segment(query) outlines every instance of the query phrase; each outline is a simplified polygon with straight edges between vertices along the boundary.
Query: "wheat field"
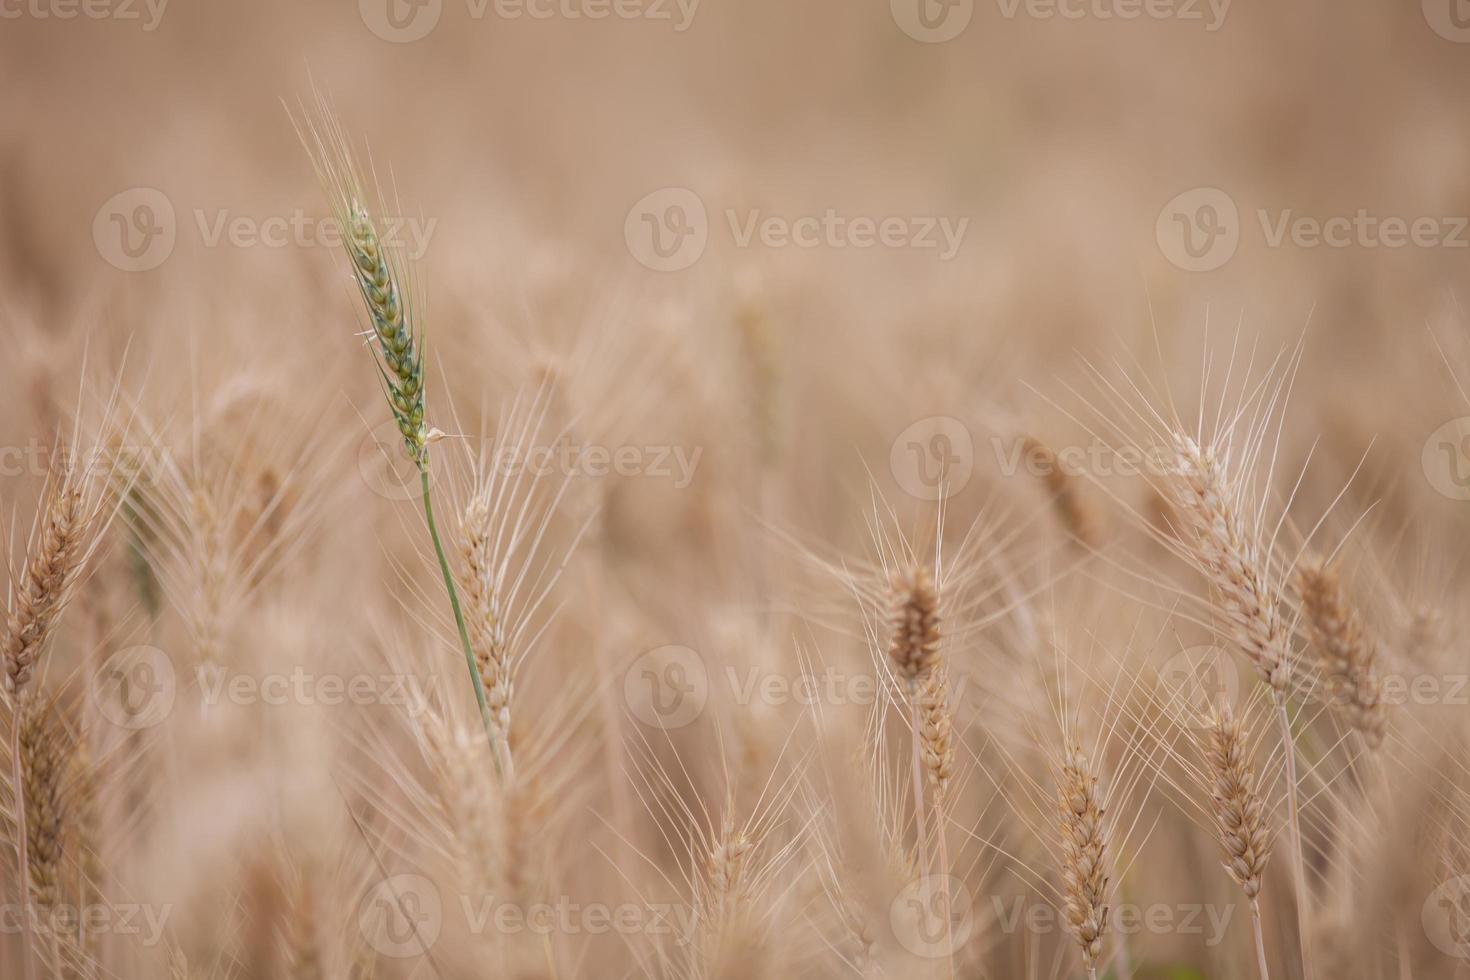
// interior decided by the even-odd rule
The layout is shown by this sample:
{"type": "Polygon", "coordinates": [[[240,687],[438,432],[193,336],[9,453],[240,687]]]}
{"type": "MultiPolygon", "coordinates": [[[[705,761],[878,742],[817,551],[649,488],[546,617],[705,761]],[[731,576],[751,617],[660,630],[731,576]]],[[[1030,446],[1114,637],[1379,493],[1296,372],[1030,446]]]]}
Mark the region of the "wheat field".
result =
{"type": "Polygon", "coordinates": [[[0,0],[0,385],[0,520],[8,576],[0,638],[0,979],[335,980],[825,978],[1424,980],[1470,976],[1470,567],[1470,316],[1462,307],[1470,233],[1470,33],[1455,0],[1352,5],[1112,0],[380,0],[190,4],[182,0],[0,0]]]}

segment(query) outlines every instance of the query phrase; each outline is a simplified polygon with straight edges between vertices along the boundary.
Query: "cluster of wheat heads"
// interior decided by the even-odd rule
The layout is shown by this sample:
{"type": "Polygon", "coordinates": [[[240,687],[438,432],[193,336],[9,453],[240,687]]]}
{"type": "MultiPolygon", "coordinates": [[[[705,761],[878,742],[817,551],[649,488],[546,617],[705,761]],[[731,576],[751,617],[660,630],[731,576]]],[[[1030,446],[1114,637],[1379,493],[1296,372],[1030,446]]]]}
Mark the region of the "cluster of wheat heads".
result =
{"type": "MultiPolygon", "coordinates": [[[[54,446],[28,493],[13,496],[0,700],[6,760],[0,766],[0,976],[22,978],[750,978],[1441,978],[1463,970],[1470,909],[1470,720],[1458,702],[1463,578],[1453,519],[1433,534],[1377,516],[1378,487],[1362,490],[1357,458],[1315,460],[1311,427],[1287,409],[1308,371],[1297,348],[1261,365],[1233,351],[1181,388],[1182,369],[1103,371],[1045,398],[1013,447],[1029,473],[976,474],[973,494],[909,500],[878,465],[817,484],[796,451],[811,435],[791,420],[793,339],[756,294],[719,307],[736,370],[721,375],[656,319],[546,347],[495,329],[472,356],[444,358],[417,279],[385,234],[382,199],[329,115],[309,114],[301,129],[344,235],[345,273],[368,355],[343,359],[342,387],[378,392],[338,419],[296,374],[204,367],[191,392],[120,397],[99,425],[42,423],[54,446]],[[569,442],[610,442],[660,400],[678,406],[676,437],[723,448],[676,500],[645,486],[518,464],[569,442]],[[1066,428],[1141,466],[1136,474],[1075,467],[1066,428]]],[[[858,437],[864,464],[888,455],[886,438],[858,437]]],[[[339,288],[321,301],[331,322],[350,319],[339,288]]],[[[855,399],[832,408],[860,419],[872,407],[855,399]]]]}

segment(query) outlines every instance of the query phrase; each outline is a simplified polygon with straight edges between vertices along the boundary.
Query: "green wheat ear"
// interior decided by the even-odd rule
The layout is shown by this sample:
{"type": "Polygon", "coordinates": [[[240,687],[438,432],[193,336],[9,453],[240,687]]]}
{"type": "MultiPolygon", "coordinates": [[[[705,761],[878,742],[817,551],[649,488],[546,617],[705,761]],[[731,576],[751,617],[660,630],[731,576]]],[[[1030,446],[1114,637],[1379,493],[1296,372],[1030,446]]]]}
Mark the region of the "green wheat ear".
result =
{"type": "Polygon", "coordinates": [[[422,353],[391,263],[385,252],[371,216],[355,196],[348,202],[345,247],[352,261],[354,274],[369,314],[381,361],[380,368],[386,395],[410,456],[421,468],[427,465],[427,428],[425,421],[422,353]]]}
{"type": "Polygon", "coordinates": [[[368,315],[384,392],[409,454],[422,471],[428,464],[429,430],[425,420],[424,374],[421,335],[414,318],[414,307],[405,285],[405,277],[390,245],[382,240],[370,211],[360,172],[347,138],[325,100],[320,98],[317,112],[304,109],[297,128],[334,215],[344,233],[343,244],[368,315]]]}
{"type": "MultiPolygon", "coordinates": [[[[404,278],[390,248],[382,241],[366,204],[359,174],[348,141],[325,100],[320,98],[317,113],[303,111],[304,125],[296,127],[344,235],[344,245],[372,325],[380,380],[409,455],[419,470],[425,520],[443,578],[475,696],[489,740],[495,745],[497,732],[463,614],[456,586],[435,520],[432,499],[428,447],[434,436],[425,421],[424,369],[421,336],[414,323],[413,308],[400,284],[404,278]]],[[[497,771],[501,771],[500,755],[496,756],[497,771]]]]}

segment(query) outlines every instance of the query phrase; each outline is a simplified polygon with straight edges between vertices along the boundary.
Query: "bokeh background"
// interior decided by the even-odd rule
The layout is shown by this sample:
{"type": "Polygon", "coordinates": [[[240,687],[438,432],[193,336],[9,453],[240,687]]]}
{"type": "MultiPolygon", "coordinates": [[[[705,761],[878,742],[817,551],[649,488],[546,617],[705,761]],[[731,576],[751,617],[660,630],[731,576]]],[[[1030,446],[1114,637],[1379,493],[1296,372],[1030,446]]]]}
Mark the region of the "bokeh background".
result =
{"type": "MultiPolygon", "coordinates": [[[[1271,505],[1292,508],[1292,535],[1324,521],[1336,541],[1361,524],[1371,547],[1353,563],[1365,582],[1400,573],[1395,615],[1460,584],[1467,430],[1440,428],[1468,412],[1455,378],[1470,379],[1464,303],[1470,229],[1470,32],[1457,0],[1393,3],[1077,0],[629,0],[625,3],[447,0],[0,0],[0,327],[7,344],[5,446],[48,446],[80,401],[94,417],[109,395],[191,473],[211,473],[246,528],[236,550],[266,549],[235,598],[210,606],[181,551],[164,614],[103,588],[59,642],[49,686],[85,692],[91,664],[113,647],[147,641],[191,676],[204,612],[249,671],[398,669],[431,657],[456,684],[454,641],[401,467],[378,452],[393,447],[343,256],[322,234],[327,208],[296,127],[326,100],[350,137],[411,257],[428,347],[431,411],[454,445],[511,418],[514,393],[543,392],[551,421],[593,444],[698,450],[693,483],[639,477],[574,483],[550,540],[584,539],[555,598],[566,602],[519,694],[573,734],[525,736],[560,800],[555,839],[617,853],[623,831],[667,871],[681,855],[617,773],[647,764],[615,681],[642,650],[681,643],[717,663],[791,663],[791,649],[834,629],[862,664],[865,621],[808,568],[817,552],[834,568],[873,545],[874,489],[919,526],[930,503],[904,461],[908,438],[945,431],[975,473],[948,503],[950,528],[1018,526],[1017,592],[1045,595],[1077,557],[1044,521],[1047,488],[999,465],[1024,434],[1079,447],[1105,403],[1091,370],[1152,385],[1153,403],[1244,399],[1254,377],[1285,378],[1271,505]],[[845,224],[812,247],[742,233],[752,219],[786,226],[832,214],[845,224]],[[892,244],[855,241],[853,219],[896,228],[892,244]]],[[[185,909],[170,941],[221,976],[284,977],[304,880],[348,896],[315,940],[345,976],[357,886],[373,877],[356,839],[395,840],[401,813],[354,828],[344,814],[410,765],[412,733],[395,722],[256,704],[196,718],[190,689],[143,749],[119,735],[143,773],[113,792],[112,883],[185,909]]],[[[724,715],[661,759],[698,758],[688,799],[725,796],[733,757],[780,772],[778,729],[724,715]]],[[[648,963],[585,935],[515,976],[637,975],[648,963]]],[[[1222,954],[1171,936],[1143,961],[1181,976],[1246,976],[1245,939],[1222,954]]],[[[1129,632],[1104,591],[1082,588],[1048,611],[1100,647],[1129,632]]],[[[556,887],[613,895],[622,883],[587,849],[548,861],[556,887]]],[[[26,464],[0,482],[8,525],[28,526],[46,469],[26,464]]],[[[993,975],[1066,975],[1003,939],[976,954],[993,975]]],[[[1187,880],[1226,892],[1207,846],[1172,826],[1160,846],[1191,855],[1187,880]]],[[[1095,501],[1120,536],[1151,504],[1133,485],[1095,501]]],[[[160,976],[163,949],[129,953],[114,942],[105,975],[160,976]]],[[[1294,976],[1289,915],[1269,937],[1281,976],[1294,976]]],[[[1139,863],[1137,887],[1179,884],[1168,860],[1139,863]]],[[[789,975],[840,975],[791,952],[789,975]]],[[[446,952],[446,975],[473,975],[473,955],[446,952]]],[[[1015,645],[1014,623],[984,644],[1015,645]]]]}

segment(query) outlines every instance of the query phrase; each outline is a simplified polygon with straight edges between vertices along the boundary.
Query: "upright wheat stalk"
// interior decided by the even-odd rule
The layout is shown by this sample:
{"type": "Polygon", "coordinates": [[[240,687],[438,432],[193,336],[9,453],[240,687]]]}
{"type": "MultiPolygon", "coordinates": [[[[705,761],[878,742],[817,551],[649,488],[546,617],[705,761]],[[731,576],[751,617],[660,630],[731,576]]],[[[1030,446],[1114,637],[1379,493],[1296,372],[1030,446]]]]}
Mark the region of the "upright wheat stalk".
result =
{"type": "MultiPolygon", "coordinates": [[[[29,687],[61,615],[73,596],[105,523],[105,496],[96,470],[80,462],[75,451],[60,447],[48,476],[37,524],[20,577],[11,587],[0,646],[0,701],[6,702],[10,717],[11,778],[14,830],[21,904],[26,906],[35,876],[49,874],[44,856],[33,852],[31,824],[50,820],[44,800],[33,802],[31,792],[44,790],[44,782],[35,781],[37,752],[50,743],[35,726],[41,724],[29,687]],[[40,857],[41,866],[33,867],[33,858],[40,857]]],[[[27,971],[33,966],[28,943],[24,953],[27,971]]]]}
{"type": "Polygon", "coordinates": [[[1216,827],[1226,858],[1224,867],[1250,901],[1260,980],[1269,980],[1258,898],[1271,848],[1271,834],[1266,822],[1264,803],[1259,794],[1256,777],[1250,762],[1250,731],[1234,715],[1228,704],[1221,704],[1211,719],[1205,751],[1209,777],[1213,779],[1210,795],[1216,827]]]}
{"type": "Polygon", "coordinates": [[[1107,903],[1107,841],[1103,822],[1105,814],[1098,793],[1098,778],[1086,753],[1075,743],[1067,747],[1058,774],[1058,811],[1062,853],[1064,911],[1068,928],[1079,945],[1089,977],[1096,980],[1097,963],[1101,955],[1103,938],[1108,929],[1109,907],[1107,903]]]}
{"type": "Polygon", "coordinates": [[[1281,620],[1279,588],[1270,582],[1270,561],[1259,538],[1246,524],[1224,466],[1213,452],[1180,433],[1174,437],[1173,507],[1181,522],[1184,547],[1213,588],[1221,614],[1230,627],[1234,639],[1271,690],[1284,753],[1290,831],[1295,858],[1294,871],[1298,919],[1298,935],[1304,973],[1313,976],[1308,946],[1308,903],[1300,823],[1296,752],[1288,705],[1292,674],[1289,635],[1281,620]]]}
{"type": "Polygon", "coordinates": [[[429,446],[441,434],[429,428],[425,418],[425,380],[421,332],[414,323],[413,308],[400,285],[403,275],[396,258],[385,245],[368,210],[357,168],[343,132],[324,107],[318,124],[309,122],[301,135],[335,215],[345,233],[343,239],[357,285],[368,314],[377,353],[380,381],[406,450],[419,472],[425,519],[447,591],[475,697],[488,735],[494,740],[494,722],[471,644],[456,587],[435,520],[431,492],[429,446]]]}
{"type": "Polygon", "coordinates": [[[952,721],[948,701],[947,673],[943,670],[940,649],[940,597],[928,570],[915,565],[894,575],[890,589],[889,634],[888,656],[894,673],[903,681],[909,702],[913,744],[913,787],[915,812],[921,856],[927,848],[927,824],[924,785],[926,781],[935,789],[934,804],[939,808],[953,769],[952,721]]]}

